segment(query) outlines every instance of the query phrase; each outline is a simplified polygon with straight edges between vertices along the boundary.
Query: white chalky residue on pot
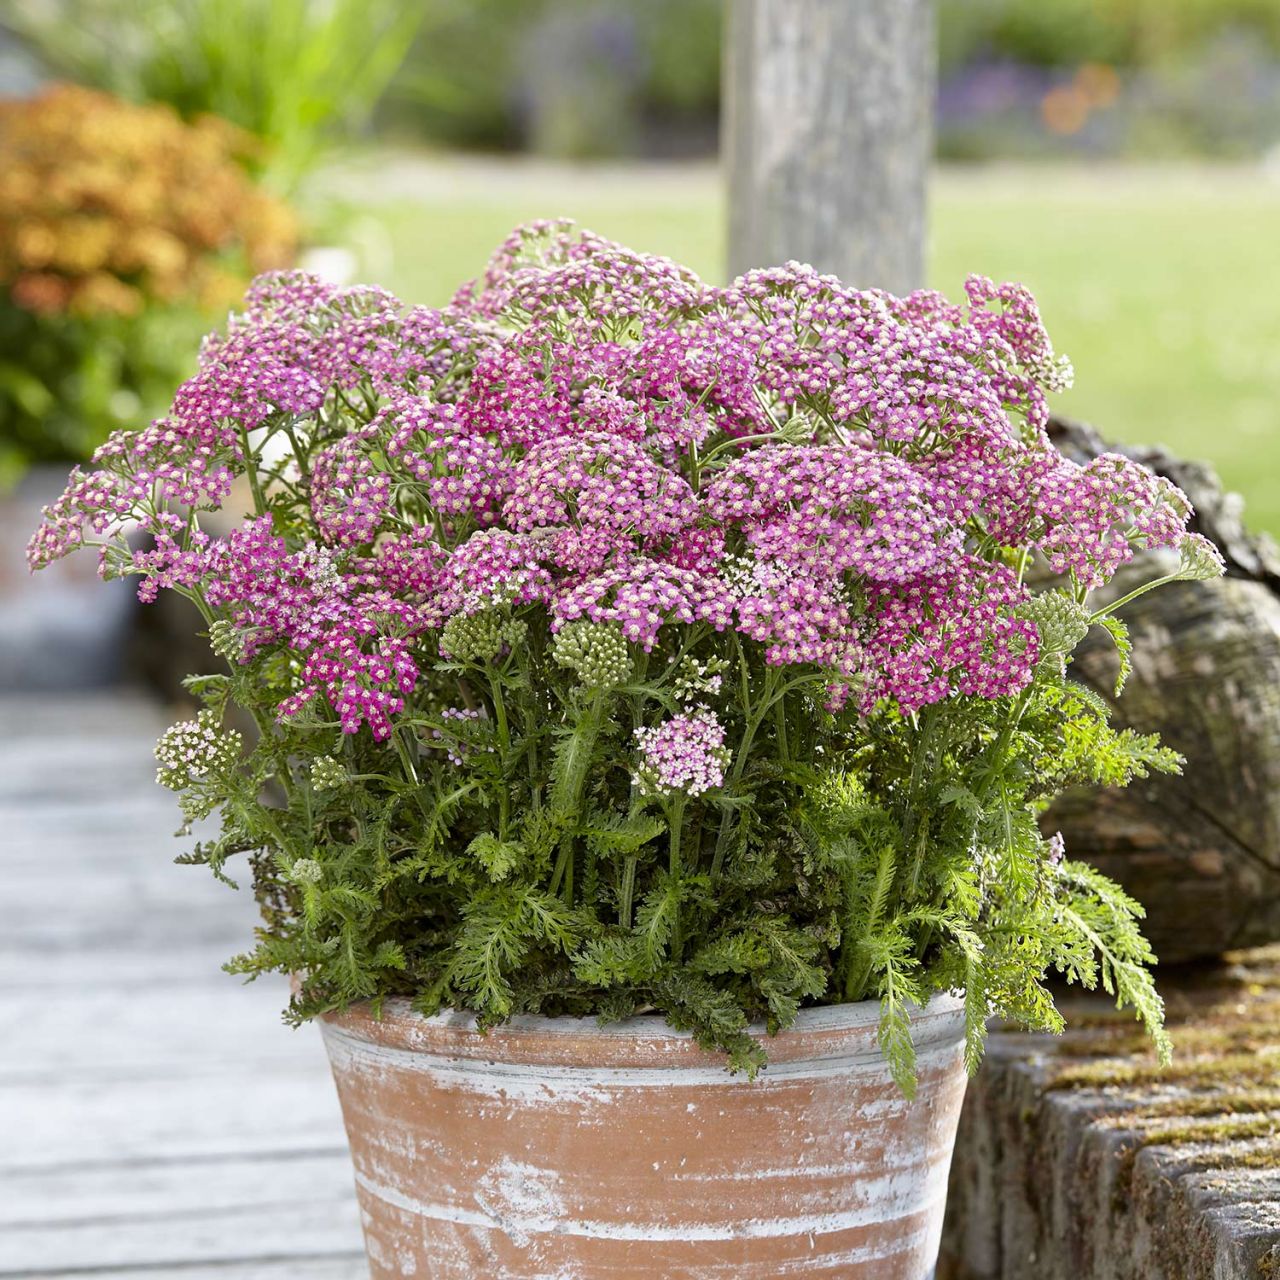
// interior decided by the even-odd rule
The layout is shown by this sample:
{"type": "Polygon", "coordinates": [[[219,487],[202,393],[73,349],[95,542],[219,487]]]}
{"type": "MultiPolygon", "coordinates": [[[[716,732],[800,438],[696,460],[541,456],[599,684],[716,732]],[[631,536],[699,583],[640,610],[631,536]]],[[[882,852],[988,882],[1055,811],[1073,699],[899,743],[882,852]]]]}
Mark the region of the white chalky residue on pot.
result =
{"type": "MultiPolygon", "coordinates": [[[[468,1093],[536,1105],[540,1100],[555,1105],[612,1101],[611,1089],[643,1087],[663,1089],[717,1085],[759,1089],[785,1081],[831,1077],[882,1076],[885,1067],[878,1046],[865,1052],[804,1061],[787,1061],[771,1064],[755,1083],[722,1067],[584,1067],[529,1063],[498,1062],[468,1058],[452,1058],[396,1046],[375,1044],[326,1023],[322,1030],[334,1065],[367,1073],[371,1065],[381,1081],[395,1068],[432,1075],[443,1087],[466,1087],[468,1093]]],[[[938,1057],[951,1057],[949,1049],[940,1054],[926,1045],[918,1053],[918,1069],[926,1071],[938,1057]]]]}
{"type": "MultiPolygon", "coordinates": [[[[607,1221],[567,1217],[558,1211],[562,1206],[536,1207],[523,1215],[508,1202],[496,1210],[483,1203],[480,1212],[455,1205],[421,1201],[393,1188],[379,1185],[357,1170],[356,1183],[371,1196],[417,1217],[503,1232],[523,1246],[536,1235],[575,1236],[594,1239],[654,1243],[689,1241],[722,1241],[810,1235],[825,1236],[854,1228],[876,1225],[894,1217],[899,1208],[897,1202],[821,1214],[742,1219],[726,1222],[682,1222],[677,1226],[631,1221],[607,1221]]],[[[941,1179],[932,1177],[923,1184],[913,1179],[911,1202],[914,1207],[925,1210],[945,1198],[945,1169],[941,1179]],[[919,1194],[927,1186],[932,1194],[919,1194]],[[942,1182],[940,1191],[933,1185],[942,1182]]]]}
{"type": "Polygon", "coordinates": [[[480,1177],[475,1195],[476,1203],[518,1244],[526,1247],[530,1240],[526,1224],[558,1221],[566,1212],[559,1191],[559,1174],[505,1156],[499,1165],[480,1177]]]}

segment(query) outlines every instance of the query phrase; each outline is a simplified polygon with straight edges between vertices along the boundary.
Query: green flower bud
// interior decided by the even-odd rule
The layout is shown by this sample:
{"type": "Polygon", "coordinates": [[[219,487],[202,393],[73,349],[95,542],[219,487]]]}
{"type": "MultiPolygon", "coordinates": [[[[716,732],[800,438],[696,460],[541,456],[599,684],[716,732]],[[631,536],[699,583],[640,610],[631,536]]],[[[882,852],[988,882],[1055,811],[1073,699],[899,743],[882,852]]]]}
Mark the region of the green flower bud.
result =
{"type": "Polygon", "coordinates": [[[607,624],[580,621],[568,624],[555,635],[552,646],[552,656],[556,663],[574,671],[583,686],[590,689],[609,689],[625,683],[632,671],[632,662],[626,641],[617,629],[607,624]]]}
{"type": "Polygon", "coordinates": [[[343,765],[334,756],[325,756],[317,759],[311,764],[310,777],[312,786],[316,791],[336,790],[345,785],[348,775],[343,765]]]}
{"type": "Polygon", "coordinates": [[[216,655],[230,662],[239,662],[244,656],[243,639],[234,624],[225,620],[219,620],[210,625],[209,636],[210,647],[216,655]]]}
{"type": "Polygon", "coordinates": [[[1050,591],[1033,597],[1019,606],[1016,615],[1035,624],[1040,635],[1041,653],[1046,654],[1070,654],[1084,638],[1089,629],[1090,611],[1067,594],[1059,591],[1050,591]]]}
{"type": "Polygon", "coordinates": [[[527,631],[526,623],[507,617],[492,608],[470,616],[457,615],[449,619],[442,631],[440,641],[440,654],[460,662],[483,663],[491,661],[507,649],[514,648],[524,641],[527,631]]]}
{"type": "Polygon", "coordinates": [[[1202,535],[1189,533],[1184,537],[1179,545],[1180,561],[1177,577],[1182,580],[1195,581],[1209,580],[1223,575],[1225,571],[1225,560],[1216,545],[1202,535]]]}

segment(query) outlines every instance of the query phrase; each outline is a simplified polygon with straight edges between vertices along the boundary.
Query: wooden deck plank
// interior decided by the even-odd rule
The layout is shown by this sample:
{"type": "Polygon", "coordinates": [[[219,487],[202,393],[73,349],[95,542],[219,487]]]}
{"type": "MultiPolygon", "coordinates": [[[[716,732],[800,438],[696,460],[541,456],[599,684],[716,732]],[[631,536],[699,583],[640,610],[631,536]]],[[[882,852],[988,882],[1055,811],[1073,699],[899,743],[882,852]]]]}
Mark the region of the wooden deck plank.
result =
{"type": "Polygon", "coordinates": [[[295,1196],[342,1205],[344,1213],[350,1209],[351,1170],[346,1145],[325,1150],[149,1159],[26,1170],[4,1178],[0,1212],[0,1240],[10,1228],[28,1223],[55,1224],[152,1218],[167,1210],[189,1215],[204,1206],[221,1213],[275,1199],[283,1185],[295,1196]]]}
{"type": "Polygon", "coordinates": [[[252,940],[254,901],[217,884],[204,870],[172,865],[184,844],[171,838],[180,820],[173,797],[156,786],[151,748],[167,717],[139,697],[118,694],[72,700],[0,698],[0,1277],[102,1276],[111,1279],[355,1280],[367,1274],[344,1133],[323,1050],[313,1027],[294,1032],[279,1021],[288,990],[281,979],[244,986],[217,966],[252,940]]]}
{"type": "Polygon", "coordinates": [[[347,1198],[300,1200],[265,1189],[262,1201],[220,1208],[199,1205],[185,1212],[163,1203],[151,1215],[139,1209],[127,1218],[11,1225],[4,1227],[3,1252],[6,1267],[20,1275],[60,1275],[96,1267],[110,1276],[112,1267],[186,1268],[196,1263],[250,1262],[269,1258],[352,1257],[351,1229],[359,1230],[355,1211],[347,1198]]]}
{"type": "Polygon", "coordinates": [[[217,1074],[196,1070],[168,1078],[133,1080],[113,1079],[8,1085],[0,1088],[0,1132],[6,1134],[0,1152],[0,1172],[15,1168],[27,1170],[82,1161],[137,1160],[159,1153],[192,1157],[260,1151],[311,1150],[321,1143],[331,1145],[341,1137],[340,1118],[332,1085],[322,1074],[325,1064],[318,1060],[315,1072],[291,1070],[279,1073],[255,1068],[217,1074]]]}
{"type": "Polygon", "coordinates": [[[145,1000],[124,986],[95,984],[90,989],[14,991],[4,1002],[6,1025],[22,1031],[0,1037],[0,1087],[12,1083],[168,1079],[180,1074],[195,1078],[254,1070],[291,1070],[311,1077],[324,1060],[315,1027],[289,1028],[279,1018],[288,993],[284,982],[262,981],[246,986],[226,975],[219,975],[193,992],[186,982],[148,990],[145,1000]],[[210,1024],[219,1030],[216,1038],[209,1037],[210,1024]]]}

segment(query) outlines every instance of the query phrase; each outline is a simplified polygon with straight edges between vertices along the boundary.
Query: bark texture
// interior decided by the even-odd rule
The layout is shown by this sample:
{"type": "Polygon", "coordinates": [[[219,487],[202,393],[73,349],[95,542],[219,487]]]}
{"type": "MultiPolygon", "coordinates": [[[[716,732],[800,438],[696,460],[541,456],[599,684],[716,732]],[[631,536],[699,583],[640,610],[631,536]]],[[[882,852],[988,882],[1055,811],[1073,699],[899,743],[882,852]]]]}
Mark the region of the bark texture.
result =
{"type": "MultiPolygon", "coordinates": [[[[1134,673],[1116,707],[1119,722],[1157,733],[1188,760],[1182,776],[1154,778],[1125,790],[1088,790],[1063,797],[1044,818],[1047,830],[1061,830],[1073,854],[1088,859],[1131,891],[1148,909],[1147,933],[1164,963],[1219,955],[1228,949],[1280,940],[1280,557],[1269,539],[1253,536],[1244,528],[1240,498],[1224,492],[1214,472],[1203,464],[1180,461],[1164,451],[1119,447],[1181,485],[1196,507],[1195,527],[1214,541],[1228,559],[1228,576],[1212,582],[1173,584],[1124,608],[1135,646],[1134,673]]],[[[1105,696],[1113,694],[1117,658],[1108,638],[1096,628],[1081,651],[1073,671],[1105,696]]],[[[1057,423],[1055,433],[1059,448],[1080,460],[1114,448],[1082,424],[1057,423]]],[[[1141,557],[1114,585],[1118,593],[1161,571],[1162,561],[1155,555],[1141,557]]]]}
{"type": "Polygon", "coordinates": [[[927,170],[930,157],[934,63],[933,10],[930,0],[735,0],[726,6],[724,147],[729,170],[730,275],[796,258],[859,287],[882,287],[902,294],[922,284],[927,170]]]}

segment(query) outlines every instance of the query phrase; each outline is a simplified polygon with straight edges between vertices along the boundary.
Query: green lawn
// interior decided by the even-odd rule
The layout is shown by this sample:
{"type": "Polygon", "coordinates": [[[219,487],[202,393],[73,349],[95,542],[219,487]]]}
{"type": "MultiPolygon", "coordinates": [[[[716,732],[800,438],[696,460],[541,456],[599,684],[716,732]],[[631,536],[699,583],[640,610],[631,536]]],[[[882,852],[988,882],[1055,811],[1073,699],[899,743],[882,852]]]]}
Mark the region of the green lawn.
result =
{"type": "MultiPolygon", "coordinates": [[[[1280,535],[1280,181],[1239,170],[1044,168],[943,170],[933,188],[930,282],[954,295],[969,271],[1024,281],[1036,291],[1056,345],[1076,362],[1077,387],[1057,401],[1060,411],[1086,418],[1117,439],[1165,444],[1183,455],[1208,458],[1247,500],[1253,524],[1280,535]]],[[[516,222],[535,217],[564,215],[638,248],[674,255],[712,279],[721,276],[722,216],[718,183],[711,168],[576,170],[491,162],[401,160],[371,173],[348,175],[339,188],[347,199],[366,186],[392,193],[364,208],[354,234],[365,246],[365,268],[409,300],[439,302],[462,280],[479,273],[490,250],[516,222]]]]}

